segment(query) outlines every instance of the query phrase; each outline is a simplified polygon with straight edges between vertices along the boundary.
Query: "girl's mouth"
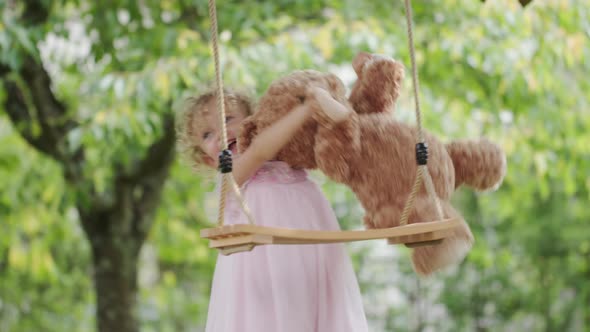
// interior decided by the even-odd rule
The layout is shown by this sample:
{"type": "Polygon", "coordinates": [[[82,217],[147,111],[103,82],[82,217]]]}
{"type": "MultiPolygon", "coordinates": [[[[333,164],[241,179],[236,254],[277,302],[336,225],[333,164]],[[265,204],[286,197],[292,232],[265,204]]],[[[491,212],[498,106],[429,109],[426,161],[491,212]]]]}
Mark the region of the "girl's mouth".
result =
{"type": "Polygon", "coordinates": [[[234,153],[234,156],[237,152],[237,141],[236,139],[232,139],[228,141],[228,149],[230,149],[233,155],[234,153]]]}

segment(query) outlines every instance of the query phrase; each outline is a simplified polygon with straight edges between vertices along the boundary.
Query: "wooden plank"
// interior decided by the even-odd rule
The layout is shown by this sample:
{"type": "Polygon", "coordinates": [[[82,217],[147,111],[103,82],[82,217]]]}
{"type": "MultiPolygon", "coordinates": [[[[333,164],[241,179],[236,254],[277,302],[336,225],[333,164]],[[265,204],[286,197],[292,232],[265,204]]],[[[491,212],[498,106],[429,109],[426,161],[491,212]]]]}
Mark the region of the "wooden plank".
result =
{"type": "Polygon", "coordinates": [[[252,243],[265,244],[305,244],[347,242],[361,241],[377,239],[386,239],[392,244],[421,242],[437,240],[448,236],[450,230],[461,225],[459,219],[444,219],[446,220],[411,224],[391,228],[349,231],[314,231],[295,229],[269,227],[244,224],[229,225],[201,230],[201,237],[209,239],[213,241],[210,246],[215,247],[227,246],[246,243],[252,239],[252,243]],[[245,234],[264,236],[256,239],[247,237],[245,234]],[[220,243],[223,237],[225,241],[220,243]]]}
{"type": "Polygon", "coordinates": [[[236,246],[222,247],[218,248],[219,252],[223,255],[229,256],[230,255],[236,253],[244,252],[253,250],[256,245],[248,243],[249,244],[235,245],[236,246]]]}
{"type": "Polygon", "coordinates": [[[246,234],[248,235],[243,235],[232,237],[228,237],[213,239],[211,240],[209,245],[211,248],[226,247],[247,244],[251,243],[252,244],[272,244],[273,240],[272,236],[255,234],[246,234]]]}
{"type": "Polygon", "coordinates": [[[410,248],[429,245],[436,245],[452,233],[454,227],[460,225],[459,220],[448,219],[441,221],[419,224],[415,224],[392,228],[363,231],[310,231],[274,228],[246,225],[230,225],[210,230],[210,234],[215,234],[210,239],[210,247],[218,249],[221,254],[226,255],[253,250],[256,246],[274,244],[290,245],[297,244],[322,244],[357,241],[382,238],[387,240],[389,244],[404,244],[410,248]],[[291,237],[271,235],[272,233],[296,235],[291,237]],[[336,236],[344,232],[349,236],[336,236]],[[375,237],[375,232],[379,232],[380,237],[375,237]],[[431,231],[420,232],[426,229],[431,229],[431,231]],[[386,236],[394,233],[398,236],[386,236]]]}

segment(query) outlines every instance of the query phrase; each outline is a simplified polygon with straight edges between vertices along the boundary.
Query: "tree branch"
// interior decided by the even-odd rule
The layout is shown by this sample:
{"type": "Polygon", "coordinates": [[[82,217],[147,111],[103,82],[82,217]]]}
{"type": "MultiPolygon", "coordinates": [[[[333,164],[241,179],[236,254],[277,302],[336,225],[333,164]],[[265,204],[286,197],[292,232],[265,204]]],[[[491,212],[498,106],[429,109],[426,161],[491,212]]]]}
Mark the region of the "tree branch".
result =
{"type": "MultiPolygon", "coordinates": [[[[0,64],[0,79],[6,91],[5,109],[15,127],[24,139],[36,149],[59,162],[63,167],[65,180],[73,185],[76,192],[76,204],[81,216],[82,226],[92,241],[93,235],[108,235],[115,231],[118,235],[129,234],[139,248],[150,228],[155,210],[174,157],[175,134],[174,117],[170,112],[163,117],[163,135],[147,149],[145,157],[138,161],[131,171],[121,171],[116,176],[113,184],[115,200],[107,202],[96,192],[91,180],[86,182],[82,172],[85,159],[83,147],[72,149],[67,139],[68,133],[79,125],[64,103],[60,102],[52,91],[52,80],[42,64],[31,55],[26,55],[22,66],[18,71],[18,80],[8,75],[13,70],[5,64],[0,64]],[[108,222],[117,220],[115,224],[108,222]]],[[[49,14],[48,8],[43,5],[43,0],[26,0],[22,20],[26,26],[33,29],[45,23],[49,14]]]]}
{"type": "Polygon", "coordinates": [[[47,1],[39,0],[25,0],[25,9],[22,18],[24,20],[25,24],[30,26],[39,25],[45,23],[49,15],[49,11],[45,4],[47,1]]]}
{"type": "Polygon", "coordinates": [[[206,36],[206,31],[202,31],[199,27],[199,22],[205,18],[198,10],[195,5],[187,5],[184,1],[180,1],[179,6],[180,4],[181,10],[181,14],[178,20],[184,22],[191,30],[197,31],[201,33],[201,35],[206,36]]]}
{"type": "MultiPolygon", "coordinates": [[[[99,215],[103,216],[107,211],[104,206],[103,201],[95,192],[92,181],[84,181],[82,169],[84,162],[84,154],[83,147],[71,149],[67,140],[68,133],[79,125],[68,111],[66,105],[59,101],[53,92],[51,78],[41,62],[32,55],[25,55],[21,66],[16,73],[19,79],[12,78],[7,75],[16,70],[5,64],[0,62],[0,80],[6,91],[6,98],[4,102],[5,109],[15,128],[26,141],[37,150],[54,159],[62,165],[64,177],[67,182],[75,186],[77,193],[77,205],[81,214],[99,209],[99,215]]],[[[43,0],[27,0],[21,19],[26,27],[36,29],[45,23],[49,15],[49,9],[43,0]]],[[[87,232],[92,225],[88,225],[87,218],[81,218],[83,226],[87,232]]]]}
{"type": "Polygon", "coordinates": [[[0,79],[1,79],[6,75],[9,73],[10,73],[11,69],[9,66],[2,63],[0,63],[0,79]]]}
{"type": "MultiPolygon", "coordinates": [[[[69,131],[78,125],[67,112],[67,107],[56,98],[51,88],[52,84],[51,79],[41,62],[37,61],[32,55],[26,55],[22,65],[18,72],[19,76],[27,87],[25,92],[17,82],[7,77],[12,70],[8,65],[0,63],[0,76],[7,93],[7,97],[5,101],[5,109],[17,129],[26,141],[38,150],[63,164],[66,181],[74,182],[80,181],[82,172],[80,166],[84,158],[83,151],[80,147],[74,151],[70,150],[66,138],[69,131]]],[[[35,29],[45,23],[49,15],[49,10],[42,0],[25,0],[25,8],[21,18],[25,26],[35,29]]]]}
{"type": "Polygon", "coordinates": [[[9,251],[7,247],[6,249],[2,250],[2,251],[0,255],[0,274],[2,274],[5,270],[8,265],[9,253],[9,251]]]}
{"type": "MultiPolygon", "coordinates": [[[[48,75],[42,66],[30,60],[26,67],[20,71],[21,76],[28,85],[33,106],[28,103],[24,90],[14,80],[4,77],[2,83],[6,92],[6,99],[4,103],[4,108],[15,128],[20,134],[32,147],[54,159],[62,165],[64,177],[68,183],[75,185],[77,192],[77,207],[81,214],[93,214],[103,216],[109,212],[104,209],[103,202],[94,191],[93,183],[89,181],[84,182],[82,169],[84,161],[84,152],[82,146],[73,151],[68,150],[66,139],[67,132],[77,125],[72,119],[68,118],[65,106],[56,99],[50,89],[51,83],[48,75]]],[[[91,219],[81,216],[82,226],[86,232],[94,231],[91,219]]],[[[96,223],[104,226],[104,223],[96,223]]]]}
{"type": "Polygon", "coordinates": [[[131,170],[125,171],[123,167],[118,167],[119,171],[115,178],[113,186],[114,200],[112,205],[98,204],[94,201],[91,205],[83,208],[83,204],[79,204],[78,208],[84,221],[83,225],[91,241],[99,241],[103,238],[108,238],[114,236],[124,236],[136,252],[138,252],[148,233],[153,222],[153,214],[157,207],[169,169],[174,159],[175,134],[174,117],[171,113],[163,115],[163,135],[148,147],[144,158],[137,161],[131,170]],[[108,223],[109,219],[116,223],[108,223]]]}
{"type": "Polygon", "coordinates": [[[153,143],[147,151],[145,158],[141,161],[134,177],[137,181],[136,191],[137,195],[134,195],[134,222],[133,229],[135,233],[143,241],[147,235],[153,222],[153,215],[161,196],[162,191],[175,155],[175,144],[176,140],[173,114],[169,113],[164,116],[163,123],[163,134],[161,138],[153,143]]]}
{"type": "Polygon", "coordinates": [[[174,117],[172,113],[168,113],[163,116],[163,134],[147,148],[144,158],[135,162],[135,167],[125,172],[121,166],[121,171],[117,174],[114,187],[115,199],[116,204],[114,213],[132,212],[132,215],[121,215],[119,219],[124,223],[117,226],[123,232],[132,232],[138,244],[142,243],[150,229],[153,219],[153,214],[160,198],[164,183],[167,178],[169,169],[174,159],[175,151],[175,134],[174,117]]]}
{"type": "Polygon", "coordinates": [[[66,180],[73,182],[79,182],[82,176],[81,167],[84,157],[82,148],[78,148],[74,151],[70,151],[66,139],[68,132],[79,125],[68,115],[66,107],[56,98],[51,89],[51,79],[43,66],[30,57],[27,57],[22,68],[19,73],[25,84],[29,87],[27,95],[16,82],[6,77],[3,78],[3,84],[6,91],[5,109],[16,128],[25,140],[39,151],[62,163],[66,180]],[[26,103],[29,95],[33,107],[26,103]]]}

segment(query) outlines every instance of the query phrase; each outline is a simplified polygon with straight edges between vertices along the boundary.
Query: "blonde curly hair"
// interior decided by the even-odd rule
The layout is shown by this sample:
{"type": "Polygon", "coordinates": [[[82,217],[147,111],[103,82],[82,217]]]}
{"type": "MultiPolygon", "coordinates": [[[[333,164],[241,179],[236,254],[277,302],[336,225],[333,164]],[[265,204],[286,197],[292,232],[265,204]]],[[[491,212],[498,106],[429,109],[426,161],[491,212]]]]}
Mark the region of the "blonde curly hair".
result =
{"type": "MultiPolygon", "coordinates": [[[[205,153],[199,145],[199,139],[195,135],[196,119],[201,118],[208,114],[210,111],[207,105],[213,101],[216,101],[218,95],[217,89],[211,88],[203,94],[196,96],[192,96],[185,99],[183,108],[179,113],[177,117],[176,123],[177,143],[180,155],[194,170],[203,171],[203,166],[205,166],[204,157],[205,153]]],[[[252,114],[254,109],[254,104],[249,94],[238,90],[224,88],[223,91],[226,111],[240,109],[248,116],[252,114]]]]}

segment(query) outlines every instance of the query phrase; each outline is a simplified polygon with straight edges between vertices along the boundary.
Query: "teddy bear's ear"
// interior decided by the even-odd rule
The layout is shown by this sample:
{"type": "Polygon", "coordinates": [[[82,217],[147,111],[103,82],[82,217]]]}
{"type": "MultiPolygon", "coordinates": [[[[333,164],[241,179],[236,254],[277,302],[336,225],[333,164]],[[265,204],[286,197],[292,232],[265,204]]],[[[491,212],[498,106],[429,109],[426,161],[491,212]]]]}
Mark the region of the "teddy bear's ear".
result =
{"type": "Polygon", "coordinates": [[[352,66],[356,73],[359,78],[362,76],[363,69],[367,61],[371,60],[372,56],[370,53],[364,52],[359,52],[353,60],[352,66]]]}
{"type": "Polygon", "coordinates": [[[253,116],[250,116],[244,120],[241,125],[240,133],[238,139],[238,149],[239,153],[243,153],[251,144],[253,139],[258,133],[257,125],[253,116]]]}

